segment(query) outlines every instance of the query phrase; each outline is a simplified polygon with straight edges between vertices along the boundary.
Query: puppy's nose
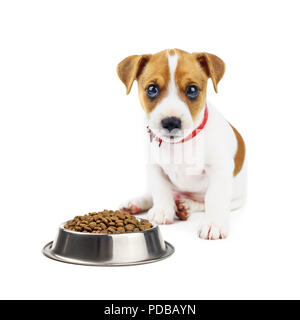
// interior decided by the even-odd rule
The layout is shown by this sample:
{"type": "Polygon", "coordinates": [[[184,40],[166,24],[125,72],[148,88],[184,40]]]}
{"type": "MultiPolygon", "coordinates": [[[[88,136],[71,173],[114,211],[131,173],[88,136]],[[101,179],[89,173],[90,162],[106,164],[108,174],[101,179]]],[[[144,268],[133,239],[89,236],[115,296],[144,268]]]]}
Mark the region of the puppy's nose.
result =
{"type": "Polygon", "coordinates": [[[163,119],[162,119],[161,123],[163,128],[169,130],[170,132],[174,129],[181,129],[181,119],[180,119],[176,117],[167,117],[163,119]]]}

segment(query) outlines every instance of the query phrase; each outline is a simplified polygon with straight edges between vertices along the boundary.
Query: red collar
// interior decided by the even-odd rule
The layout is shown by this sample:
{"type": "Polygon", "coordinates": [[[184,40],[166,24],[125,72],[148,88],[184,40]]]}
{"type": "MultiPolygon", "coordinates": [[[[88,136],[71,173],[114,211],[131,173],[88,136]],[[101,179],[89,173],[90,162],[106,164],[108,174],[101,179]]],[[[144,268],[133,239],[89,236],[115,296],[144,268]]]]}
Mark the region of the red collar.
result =
{"type": "MultiPolygon", "coordinates": [[[[208,118],[208,110],[207,106],[205,106],[204,117],[202,121],[199,126],[195,129],[186,137],[179,141],[175,142],[167,142],[171,144],[183,143],[192,139],[204,128],[207,122],[208,118]]],[[[163,140],[155,135],[149,127],[148,128],[148,132],[150,136],[150,142],[152,142],[154,138],[158,143],[159,147],[161,146],[162,142],[164,142],[163,140]]]]}

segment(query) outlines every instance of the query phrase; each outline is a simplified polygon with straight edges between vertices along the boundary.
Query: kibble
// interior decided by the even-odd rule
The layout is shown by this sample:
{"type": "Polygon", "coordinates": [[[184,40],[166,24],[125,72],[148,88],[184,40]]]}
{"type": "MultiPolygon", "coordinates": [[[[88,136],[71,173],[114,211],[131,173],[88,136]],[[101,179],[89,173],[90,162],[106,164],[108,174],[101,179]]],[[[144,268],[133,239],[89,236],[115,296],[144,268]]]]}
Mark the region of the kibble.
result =
{"type": "Polygon", "coordinates": [[[119,210],[115,211],[109,210],[105,210],[101,212],[94,212],[81,216],[77,216],[73,219],[67,222],[64,227],[69,230],[78,232],[98,234],[116,234],[138,232],[147,230],[153,227],[151,223],[147,220],[143,219],[139,220],[134,216],[124,211],[119,210]]]}

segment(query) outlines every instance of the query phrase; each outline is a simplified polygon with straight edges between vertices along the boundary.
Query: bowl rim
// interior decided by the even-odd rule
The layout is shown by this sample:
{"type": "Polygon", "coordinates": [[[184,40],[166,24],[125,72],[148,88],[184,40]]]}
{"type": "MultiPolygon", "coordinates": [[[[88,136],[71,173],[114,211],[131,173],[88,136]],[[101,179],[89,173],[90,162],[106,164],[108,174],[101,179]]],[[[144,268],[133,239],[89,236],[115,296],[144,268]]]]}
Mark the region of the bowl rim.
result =
{"type": "MultiPolygon", "coordinates": [[[[66,221],[60,224],[59,229],[65,232],[77,235],[88,236],[86,235],[93,236],[100,236],[104,237],[117,236],[127,236],[133,234],[142,234],[153,231],[153,230],[158,229],[158,225],[152,222],[151,223],[153,227],[149,229],[142,231],[130,232],[126,233],[114,234],[103,234],[87,232],[86,233],[82,232],[73,231],[65,228],[64,226],[69,220],[66,221]]],[[[142,218],[137,218],[138,220],[142,220],[141,219],[149,221],[149,220],[142,218]]]]}
{"type": "Polygon", "coordinates": [[[175,247],[173,245],[166,241],[164,241],[166,248],[166,249],[165,253],[161,256],[157,258],[143,260],[135,261],[136,262],[112,263],[107,262],[103,263],[92,263],[84,261],[85,262],[78,260],[80,261],[71,260],[62,256],[54,254],[54,253],[50,251],[53,245],[54,241],[52,241],[47,244],[43,247],[42,253],[48,258],[61,262],[71,264],[87,266],[94,267],[114,267],[133,266],[147,264],[156,262],[161,261],[171,256],[172,256],[175,251],[175,247]]]}

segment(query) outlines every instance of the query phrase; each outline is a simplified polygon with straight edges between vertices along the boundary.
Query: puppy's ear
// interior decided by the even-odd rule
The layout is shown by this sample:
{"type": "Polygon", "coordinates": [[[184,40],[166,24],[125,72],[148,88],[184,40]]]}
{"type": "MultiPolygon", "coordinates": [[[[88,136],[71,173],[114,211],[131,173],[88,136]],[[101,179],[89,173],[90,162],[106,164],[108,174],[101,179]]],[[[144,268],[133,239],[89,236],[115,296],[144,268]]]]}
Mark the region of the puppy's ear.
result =
{"type": "Polygon", "coordinates": [[[126,93],[129,94],[131,90],[133,82],[137,79],[140,74],[141,74],[142,70],[148,61],[150,57],[150,55],[133,55],[126,58],[118,64],[117,69],[117,73],[121,81],[125,84],[126,88],[126,93]]]}
{"type": "Polygon", "coordinates": [[[203,69],[207,75],[212,80],[215,92],[217,93],[217,86],[219,82],[222,78],[225,72],[225,63],[218,57],[212,54],[206,53],[193,53],[200,65],[203,69]]]}

